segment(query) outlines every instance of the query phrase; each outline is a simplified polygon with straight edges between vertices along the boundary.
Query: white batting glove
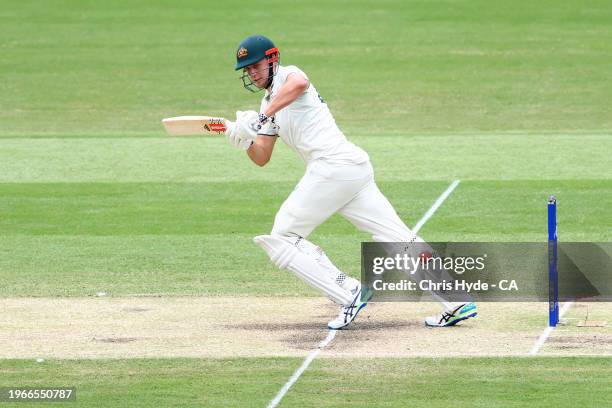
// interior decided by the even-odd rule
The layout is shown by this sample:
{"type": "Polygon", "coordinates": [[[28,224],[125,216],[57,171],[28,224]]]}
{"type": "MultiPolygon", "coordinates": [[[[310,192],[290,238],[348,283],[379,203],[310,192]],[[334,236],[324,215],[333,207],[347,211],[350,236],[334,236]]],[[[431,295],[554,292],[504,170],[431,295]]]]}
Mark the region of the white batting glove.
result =
{"type": "Polygon", "coordinates": [[[236,111],[236,122],[239,126],[239,134],[242,139],[255,139],[257,135],[258,126],[258,122],[259,118],[257,112],[252,110],[248,111],[236,111]]]}
{"type": "Polygon", "coordinates": [[[229,143],[242,150],[247,150],[251,145],[257,136],[257,131],[256,129],[258,117],[256,111],[245,111],[247,112],[237,111],[236,114],[236,122],[227,121],[228,126],[226,133],[229,143]]]}
{"type": "Polygon", "coordinates": [[[274,117],[269,117],[262,113],[258,117],[258,134],[269,136],[278,136],[279,127],[275,124],[274,117]]]}
{"type": "Polygon", "coordinates": [[[238,129],[239,127],[237,123],[227,120],[226,122],[227,126],[226,135],[229,143],[235,147],[242,150],[246,150],[250,147],[253,142],[253,139],[240,139],[238,129]]]}

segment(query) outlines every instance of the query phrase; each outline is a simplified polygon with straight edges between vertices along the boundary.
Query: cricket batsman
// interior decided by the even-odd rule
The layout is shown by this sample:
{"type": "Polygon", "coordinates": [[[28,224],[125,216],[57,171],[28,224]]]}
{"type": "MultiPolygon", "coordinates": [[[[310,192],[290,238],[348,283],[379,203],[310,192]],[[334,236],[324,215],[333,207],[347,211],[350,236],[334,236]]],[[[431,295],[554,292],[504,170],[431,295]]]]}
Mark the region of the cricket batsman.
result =
{"type": "MultiPolygon", "coordinates": [[[[295,66],[280,66],[280,53],[271,40],[261,35],[253,35],[243,40],[237,48],[235,70],[242,70],[241,78],[246,89],[255,92],[263,89],[264,93],[259,111],[237,112],[236,122],[229,122],[227,134],[229,142],[237,148],[245,151],[249,158],[259,166],[265,166],[269,161],[279,138],[301,157],[306,166],[305,174],[277,212],[270,235],[255,236],[254,241],[264,249],[274,264],[280,268],[289,271],[325,295],[340,306],[340,314],[328,323],[329,329],[342,329],[351,323],[372,296],[359,281],[339,270],[319,247],[307,239],[314,229],[335,213],[339,213],[359,229],[372,235],[373,239],[380,242],[425,242],[409,229],[399,217],[390,203],[377,187],[368,154],[364,150],[350,142],[338,127],[327,105],[305,73],[295,66]]],[[[451,302],[437,295],[437,300],[443,304],[442,314],[425,318],[425,325],[440,327],[453,325],[462,320],[476,316],[476,307],[474,303],[451,302]]]]}

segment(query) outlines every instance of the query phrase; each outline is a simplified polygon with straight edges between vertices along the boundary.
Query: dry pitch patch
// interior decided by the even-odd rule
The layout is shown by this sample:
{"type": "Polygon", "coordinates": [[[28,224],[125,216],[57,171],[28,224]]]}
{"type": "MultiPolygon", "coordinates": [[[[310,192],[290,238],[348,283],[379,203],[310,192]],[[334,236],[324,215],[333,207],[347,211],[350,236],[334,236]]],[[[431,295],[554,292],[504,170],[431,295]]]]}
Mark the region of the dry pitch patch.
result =
{"type": "MultiPolygon", "coordinates": [[[[102,298],[6,298],[0,300],[0,358],[124,358],[147,357],[240,357],[305,356],[327,336],[326,321],[336,315],[337,307],[326,299],[305,297],[150,297],[102,298]]],[[[372,303],[365,308],[354,325],[338,334],[320,357],[404,357],[501,356],[526,356],[547,323],[546,305],[542,303],[479,303],[479,316],[452,328],[435,329],[424,327],[423,317],[438,311],[438,305],[433,303],[372,303]]],[[[541,355],[612,355],[612,327],[582,328],[576,326],[577,321],[584,319],[588,307],[589,319],[604,320],[611,310],[611,304],[575,304],[567,315],[567,324],[557,327],[540,351],[541,355]]]]}
{"type": "Polygon", "coordinates": [[[562,323],[553,332],[546,342],[539,355],[559,355],[566,356],[587,354],[600,355],[612,355],[612,303],[578,303],[572,305],[562,320],[562,323]],[[578,324],[586,322],[596,324],[604,324],[600,327],[579,327],[578,324]]]}

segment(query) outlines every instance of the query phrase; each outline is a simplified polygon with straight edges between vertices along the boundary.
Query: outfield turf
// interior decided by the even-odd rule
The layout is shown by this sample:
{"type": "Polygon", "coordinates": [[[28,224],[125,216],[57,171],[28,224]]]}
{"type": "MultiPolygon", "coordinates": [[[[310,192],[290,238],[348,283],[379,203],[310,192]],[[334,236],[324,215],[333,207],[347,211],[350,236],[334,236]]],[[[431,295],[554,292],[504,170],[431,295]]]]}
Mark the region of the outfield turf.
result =
{"type": "MultiPolygon", "coordinates": [[[[280,143],[270,165],[260,170],[223,140],[165,137],[159,119],[184,114],[214,114],[233,118],[234,111],[257,108],[261,95],[245,92],[233,68],[236,45],[244,36],[259,32],[271,36],[279,47],[284,65],[296,64],[306,71],[350,139],[370,152],[378,183],[408,225],[414,225],[453,179],[462,182],[420,232],[429,241],[542,241],[546,239],[545,205],[549,193],[558,195],[560,241],[612,241],[612,111],[609,104],[612,93],[612,4],[606,0],[521,0],[506,4],[481,0],[286,2],[147,1],[3,0],[0,15],[0,297],[83,297],[102,291],[109,296],[151,295],[192,296],[319,296],[294,277],[274,268],[250,238],[270,231],[275,212],[301,176],[304,164],[280,143]]],[[[612,378],[609,358],[317,359],[287,395],[281,406],[565,406],[604,406],[612,397],[608,386],[612,378]]],[[[302,361],[291,357],[229,359],[49,360],[42,364],[21,360],[0,360],[0,386],[46,384],[78,387],[78,406],[265,406],[302,361]]],[[[339,266],[355,276],[359,268],[360,241],[370,239],[336,215],[311,236],[339,266]]]]}
{"type": "Polygon", "coordinates": [[[260,96],[245,93],[233,69],[234,52],[240,39],[255,32],[265,32],[277,42],[283,63],[301,65],[329,103],[342,127],[352,134],[396,134],[469,131],[515,131],[531,133],[609,132],[612,128],[609,105],[612,83],[608,74],[612,47],[612,11],[608,0],[573,1],[569,0],[520,1],[494,4],[486,0],[436,1],[328,1],[291,2],[272,0],[245,5],[237,0],[218,2],[156,0],[106,1],[103,7],[93,1],[52,0],[29,2],[5,0],[0,15],[3,36],[0,69],[3,79],[0,116],[3,134],[27,137],[34,134],[83,135],[95,136],[160,133],[159,118],[189,112],[207,112],[230,116],[237,109],[253,106],[260,96]]]}
{"type": "MultiPolygon", "coordinates": [[[[147,294],[248,294],[273,295],[316,294],[291,276],[270,266],[265,253],[252,243],[252,237],[269,231],[275,210],[292,187],[290,183],[232,183],[26,183],[0,185],[0,206],[7,216],[0,223],[4,232],[0,240],[0,270],[3,280],[0,294],[4,296],[87,296],[103,290],[110,295],[147,294]]],[[[423,229],[423,235],[431,241],[543,241],[545,237],[545,207],[547,195],[552,192],[558,195],[561,221],[559,234],[562,240],[589,241],[610,241],[612,230],[601,225],[611,225],[612,180],[495,181],[465,180],[423,229]]],[[[339,216],[335,216],[310,238],[325,248],[337,264],[356,276],[360,270],[360,241],[371,239],[339,216]]],[[[406,221],[412,226],[446,186],[445,182],[383,182],[379,184],[406,221]]]]}
{"type": "MultiPolygon", "coordinates": [[[[608,405],[610,393],[607,388],[612,378],[609,358],[506,358],[501,361],[495,358],[423,359],[336,359],[316,360],[283,401],[282,407],[345,407],[349,406],[404,407],[480,407],[517,407],[521,406],[554,407],[599,407],[608,405]]],[[[119,406],[142,407],[158,406],[213,407],[241,406],[246,407],[264,407],[302,360],[293,358],[248,359],[159,359],[55,361],[36,362],[19,360],[5,360],[0,368],[0,387],[16,384],[74,386],[77,390],[77,402],[69,405],[77,407],[114,407],[119,406]]],[[[18,403],[5,406],[24,407],[41,405],[18,403]]]]}

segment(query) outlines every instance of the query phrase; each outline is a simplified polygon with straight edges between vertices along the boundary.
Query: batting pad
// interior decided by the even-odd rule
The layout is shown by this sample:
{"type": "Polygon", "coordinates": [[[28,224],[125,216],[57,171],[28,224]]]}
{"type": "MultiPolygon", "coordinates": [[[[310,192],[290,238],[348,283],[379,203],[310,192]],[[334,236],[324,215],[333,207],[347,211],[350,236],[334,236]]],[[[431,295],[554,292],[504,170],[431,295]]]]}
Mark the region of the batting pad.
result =
{"type": "Polygon", "coordinates": [[[293,273],[312,287],[326,294],[330,299],[339,304],[343,305],[347,305],[352,302],[353,296],[349,290],[343,288],[336,283],[334,270],[330,270],[329,266],[321,263],[318,258],[317,253],[324,255],[321,249],[302,238],[291,238],[279,236],[264,235],[254,237],[254,242],[262,247],[266,252],[274,264],[281,269],[287,270],[293,273]],[[309,249],[315,248],[319,251],[314,252],[309,249]]]}

